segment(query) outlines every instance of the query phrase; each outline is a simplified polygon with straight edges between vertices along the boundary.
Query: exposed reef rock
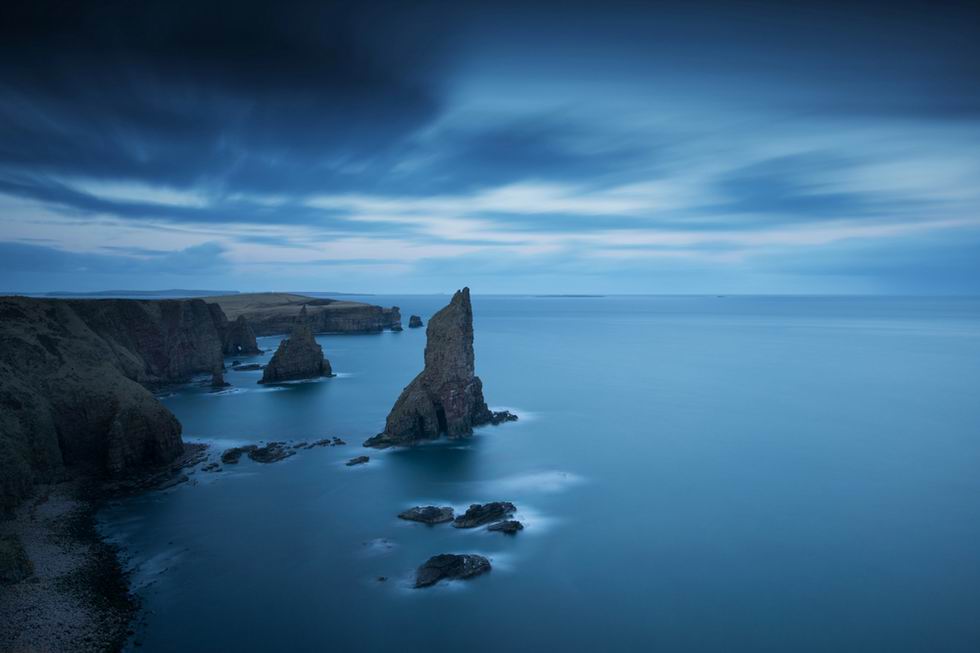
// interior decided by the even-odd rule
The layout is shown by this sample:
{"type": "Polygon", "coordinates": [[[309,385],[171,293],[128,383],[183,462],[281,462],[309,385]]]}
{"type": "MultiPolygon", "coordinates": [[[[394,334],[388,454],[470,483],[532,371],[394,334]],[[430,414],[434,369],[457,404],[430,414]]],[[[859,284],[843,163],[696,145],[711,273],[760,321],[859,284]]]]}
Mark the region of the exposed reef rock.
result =
{"type": "Polygon", "coordinates": [[[281,342],[277,350],[264,370],[262,379],[258,383],[274,383],[283,381],[316,378],[322,376],[332,376],[330,362],[324,358],[322,347],[316,342],[304,307],[299,313],[290,336],[281,342]]]}
{"type": "Polygon", "coordinates": [[[221,340],[214,314],[202,300],[64,300],[0,297],[0,511],[8,510],[29,493],[34,483],[57,480],[74,468],[116,478],[138,473],[174,460],[183,452],[180,423],[143,385],[189,380],[194,374],[219,372],[222,364],[221,340]]]}
{"type": "Polygon", "coordinates": [[[485,504],[471,504],[467,511],[463,515],[456,517],[452,525],[457,528],[472,528],[486,524],[503,520],[509,517],[516,511],[516,507],[511,502],[493,502],[485,504]]]}
{"type": "Polygon", "coordinates": [[[367,463],[371,459],[367,456],[363,455],[362,456],[358,456],[351,459],[347,461],[346,466],[354,466],[363,464],[367,463]]]}
{"type": "Polygon", "coordinates": [[[495,523],[487,527],[487,531],[495,531],[513,535],[524,528],[523,524],[519,521],[515,520],[508,520],[495,523]]]}
{"type": "Polygon", "coordinates": [[[431,586],[444,579],[468,579],[490,571],[491,565],[488,559],[482,556],[473,554],[440,554],[431,558],[417,569],[415,587],[420,588],[431,586]]]}
{"type": "Polygon", "coordinates": [[[398,307],[385,308],[378,306],[351,301],[312,297],[285,293],[247,293],[223,296],[209,297],[208,301],[217,303],[230,320],[235,320],[244,315],[255,335],[262,336],[289,333],[300,311],[304,306],[308,309],[311,329],[316,333],[379,333],[388,329],[401,328],[401,317],[398,307]]]}
{"type": "Polygon", "coordinates": [[[365,442],[365,446],[382,448],[394,445],[410,445],[445,434],[452,439],[471,435],[475,426],[492,422],[494,418],[483,397],[482,382],[475,375],[473,341],[473,323],[469,289],[465,288],[456,292],[450,303],[431,318],[427,328],[427,343],[424,356],[424,369],[402,392],[387,418],[384,431],[365,442]]]}
{"type": "Polygon", "coordinates": [[[423,506],[418,506],[402,512],[397,516],[401,519],[425,523],[430,525],[452,521],[454,516],[454,512],[452,507],[423,506]]]}
{"type": "Polygon", "coordinates": [[[518,420],[518,416],[508,411],[504,410],[502,411],[493,411],[491,415],[490,422],[493,425],[498,425],[505,422],[516,421],[518,420]]]}
{"type": "Polygon", "coordinates": [[[263,352],[257,346],[256,336],[244,315],[240,315],[233,321],[227,323],[224,329],[223,342],[223,353],[226,355],[236,355],[259,354],[263,352]]]}
{"type": "Polygon", "coordinates": [[[221,456],[221,462],[225,464],[237,464],[240,460],[243,454],[247,455],[251,460],[261,463],[271,463],[280,461],[295,454],[293,448],[287,446],[282,442],[271,442],[264,446],[252,445],[247,445],[239,447],[235,447],[224,451],[221,456]]]}
{"type": "Polygon", "coordinates": [[[409,325],[408,323],[409,328],[419,328],[423,326],[423,323],[421,317],[417,315],[411,315],[409,321],[409,325]]]}

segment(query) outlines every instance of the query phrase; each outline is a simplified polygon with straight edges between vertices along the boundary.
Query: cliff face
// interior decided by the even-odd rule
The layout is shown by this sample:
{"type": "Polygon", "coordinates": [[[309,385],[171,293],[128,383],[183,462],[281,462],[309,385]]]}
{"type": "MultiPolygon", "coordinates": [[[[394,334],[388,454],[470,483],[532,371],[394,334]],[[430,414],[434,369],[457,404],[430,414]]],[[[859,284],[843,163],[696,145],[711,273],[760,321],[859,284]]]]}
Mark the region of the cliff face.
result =
{"type": "Polygon", "coordinates": [[[286,293],[253,293],[213,297],[208,300],[218,304],[230,320],[234,320],[244,315],[256,336],[281,334],[290,332],[301,309],[306,306],[310,327],[314,333],[376,333],[391,329],[401,329],[401,317],[398,307],[389,308],[356,302],[318,298],[286,293]]]}
{"type": "Polygon", "coordinates": [[[223,364],[223,337],[221,321],[225,318],[218,307],[213,308],[200,299],[178,300],[136,300],[108,299],[104,300],[42,300],[51,303],[63,303],[82,320],[85,325],[107,343],[118,365],[127,377],[143,384],[182,382],[201,372],[212,373],[221,369],[223,364]]]}
{"type": "Polygon", "coordinates": [[[450,303],[429,320],[423,370],[402,392],[388,416],[384,432],[367,441],[364,445],[380,447],[415,443],[420,440],[438,438],[442,433],[452,438],[469,436],[475,426],[491,422],[493,415],[484,400],[481,380],[475,376],[472,313],[469,290],[465,288],[454,295],[450,303]]]}
{"type": "MultiPolygon", "coordinates": [[[[229,355],[259,354],[261,351],[258,347],[255,334],[244,315],[239,315],[236,320],[226,323],[224,334],[223,349],[224,354],[229,355]]],[[[211,304],[214,306],[220,308],[215,304],[211,304]]]]}
{"type": "Polygon", "coordinates": [[[263,376],[259,383],[267,383],[329,376],[333,373],[329,362],[323,355],[322,348],[315,340],[310,324],[309,316],[304,306],[296,319],[290,336],[282,341],[269,363],[264,369],[263,376]]]}
{"type": "Polygon", "coordinates": [[[0,297],[0,508],[8,510],[29,493],[33,483],[55,480],[73,466],[116,477],[172,461],[183,452],[180,422],[139,383],[183,380],[194,373],[221,370],[220,342],[210,309],[200,300],[153,302],[116,300],[98,301],[70,301],[0,297]]]}

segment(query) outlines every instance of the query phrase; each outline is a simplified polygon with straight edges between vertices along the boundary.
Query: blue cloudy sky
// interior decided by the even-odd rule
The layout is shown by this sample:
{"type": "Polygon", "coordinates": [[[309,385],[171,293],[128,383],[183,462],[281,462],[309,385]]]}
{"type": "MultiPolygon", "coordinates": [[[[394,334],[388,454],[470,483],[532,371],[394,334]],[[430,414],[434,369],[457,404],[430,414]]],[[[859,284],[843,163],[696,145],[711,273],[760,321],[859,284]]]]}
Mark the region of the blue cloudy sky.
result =
{"type": "Polygon", "coordinates": [[[74,3],[39,1],[5,3],[0,38],[0,291],[192,288],[440,293],[466,284],[483,293],[980,293],[980,12],[970,3],[677,2],[299,3],[122,2],[74,3]]]}

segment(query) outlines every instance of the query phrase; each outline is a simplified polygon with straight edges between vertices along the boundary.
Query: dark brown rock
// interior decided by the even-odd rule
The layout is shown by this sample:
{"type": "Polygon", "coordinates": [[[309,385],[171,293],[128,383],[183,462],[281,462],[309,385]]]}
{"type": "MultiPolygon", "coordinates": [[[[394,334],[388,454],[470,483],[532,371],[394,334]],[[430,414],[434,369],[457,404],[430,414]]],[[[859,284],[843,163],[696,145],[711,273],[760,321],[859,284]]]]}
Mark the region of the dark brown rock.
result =
{"type": "Polygon", "coordinates": [[[223,351],[225,355],[239,355],[258,354],[262,353],[257,344],[256,336],[248,323],[245,315],[239,315],[234,321],[228,322],[224,329],[223,342],[223,351]]]}
{"type": "Polygon", "coordinates": [[[485,504],[471,504],[467,511],[463,515],[456,517],[452,525],[457,528],[472,528],[486,524],[503,520],[510,516],[516,511],[516,507],[511,502],[493,502],[485,504]]]}
{"type": "Polygon", "coordinates": [[[488,531],[502,532],[506,534],[515,534],[524,528],[523,524],[519,521],[515,520],[507,520],[502,522],[494,523],[487,527],[488,531]]]}
{"type": "Polygon", "coordinates": [[[259,383],[274,383],[284,381],[306,379],[333,375],[330,364],[323,354],[322,347],[316,342],[304,307],[300,312],[290,336],[281,342],[273,357],[264,370],[263,376],[259,383]]]}
{"type": "Polygon", "coordinates": [[[418,506],[402,512],[397,516],[401,519],[420,522],[428,524],[435,524],[448,522],[453,520],[454,512],[452,507],[422,506],[418,506]]]}
{"type": "Polygon", "coordinates": [[[419,328],[423,326],[423,323],[421,317],[417,315],[411,315],[409,321],[409,325],[408,323],[409,328],[419,328]]]}
{"type": "Polygon", "coordinates": [[[431,558],[417,569],[415,587],[420,588],[431,586],[444,579],[468,579],[490,571],[491,565],[488,559],[482,556],[473,554],[440,554],[431,558]]]}
{"type": "Polygon", "coordinates": [[[403,390],[387,418],[384,431],[365,442],[365,446],[381,448],[394,445],[409,445],[444,435],[454,439],[471,435],[475,426],[492,422],[493,416],[483,397],[482,383],[475,373],[472,311],[469,289],[465,288],[456,292],[450,303],[431,318],[427,330],[427,343],[424,356],[425,363],[423,371],[403,390]]]}

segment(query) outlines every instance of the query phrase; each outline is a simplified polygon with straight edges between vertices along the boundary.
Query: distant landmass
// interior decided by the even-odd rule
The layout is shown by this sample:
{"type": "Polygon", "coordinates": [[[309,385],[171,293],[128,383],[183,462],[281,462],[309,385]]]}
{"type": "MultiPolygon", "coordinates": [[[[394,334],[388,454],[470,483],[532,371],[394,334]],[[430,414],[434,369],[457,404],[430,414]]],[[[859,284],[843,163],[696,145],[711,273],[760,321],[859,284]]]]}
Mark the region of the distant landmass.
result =
{"type": "Polygon", "coordinates": [[[218,296],[236,294],[240,291],[228,290],[199,290],[177,289],[168,289],[166,290],[112,290],[88,292],[79,292],[57,291],[39,294],[40,296],[51,297],[94,297],[117,298],[184,298],[218,296]]]}

